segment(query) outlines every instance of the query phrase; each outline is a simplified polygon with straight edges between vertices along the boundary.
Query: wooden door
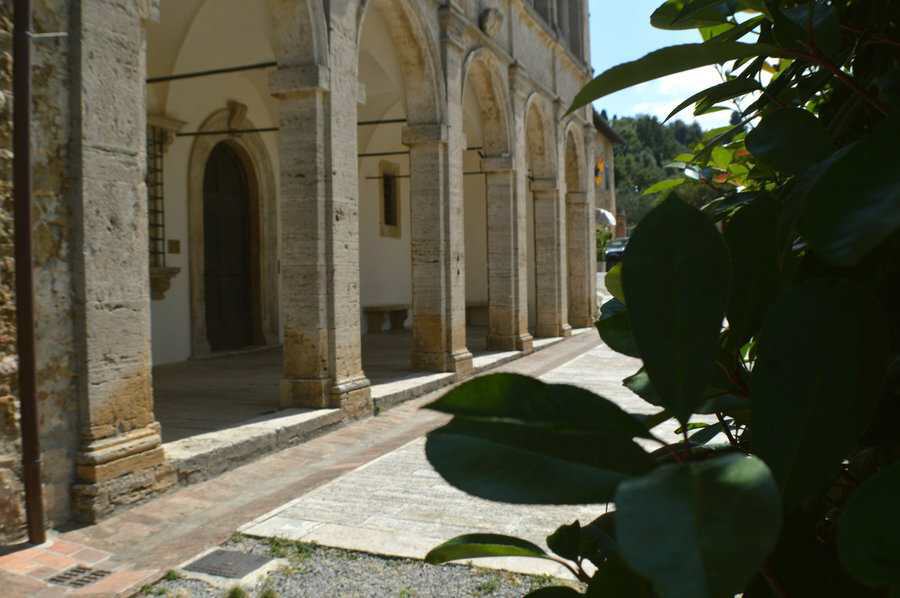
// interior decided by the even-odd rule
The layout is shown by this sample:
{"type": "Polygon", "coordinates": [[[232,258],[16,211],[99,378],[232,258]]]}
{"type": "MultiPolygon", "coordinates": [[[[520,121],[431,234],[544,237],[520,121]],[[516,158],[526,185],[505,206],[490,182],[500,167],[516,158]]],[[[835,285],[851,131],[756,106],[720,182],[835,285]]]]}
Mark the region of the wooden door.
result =
{"type": "Polygon", "coordinates": [[[213,351],[232,350],[249,346],[252,342],[252,321],[250,261],[251,257],[250,238],[250,202],[247,178],[241,159],[228,144],[223,142],[213,149],[206,166],[204,181],[204,267],[206,323],[209,344],[213,351]]]}

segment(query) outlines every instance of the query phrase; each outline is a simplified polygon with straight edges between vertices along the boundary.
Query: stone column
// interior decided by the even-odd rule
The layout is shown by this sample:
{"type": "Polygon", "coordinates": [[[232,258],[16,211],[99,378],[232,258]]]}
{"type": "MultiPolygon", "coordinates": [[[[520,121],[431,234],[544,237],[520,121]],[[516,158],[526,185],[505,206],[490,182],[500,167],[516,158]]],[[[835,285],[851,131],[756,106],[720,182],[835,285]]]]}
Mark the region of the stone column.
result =
{"type": "Polygon", "coordinates": [[[597,301],[597,275],[598,269],[596,245],[596,232],[597,228],[596,213],[598,206],[594,173],[596,162],[594,147],[596,130],[591,122],[584,125],[585,169],[585,182],[587,193],[588,230],[589,290],[589,311],[590,317],[589,326],[593,327],[599,316],[597,301]]]}
{"type": "Polygon", "coordinates": [[[592,243],[591,208],[588,194],[584,192],[567,192],[566,197],[567,255],[568,277],[568,318],[571,325],[580,328],[590,327],[593,323],[591,309],[591,278],[595,278],[596,266],[592,267],[591,255],[595,253],[595,243],[592,243]]]}
{"type": "Polygon", "coordinates": [[[450,151],[448,129],[444,124],[406,126],[402,131],[402,140],[410,149],[410,171],[413,339],[412,368],[465,374],[472,368],[472,356],[466,348],[464,230],[461,182],[462,176],[462,153],[450,151]],[[453,159],[454,153],[459,153],[459,159],[453,159]]]}
{"type": "Polygon", "coordinates": [[[73,323],[75,330],[79,390],[80,433],[72,507],[77,519],[92,522],[113,510],[119,504],[129,504],[174,485],[175,472],[165,461],[158,424],[154,418],[151,379],[149,259],[145,151],[146,119],[144,95],[146,44],[144,22],[155,4],[106,0],[75,3],[69,37],[73,55],[70,87],[72,98],[71,204],[73,215],[74,304],[73,323]]]}
{"type": "Polygon", "coordinates": [[[281,66],[270,78],[270,91],[279,101],[281,280],[281,305],[284,330],[284,358],[281,388],[282,407],[343,408],[353,417],[371,412],[370,384],[362,373],[359,326],[358,237],[358,212],[355,188],[348,183],[355,169],[355,81],[349,94],[347,76],[333,78],[327,66],[311,65],[281,66]],[[352,171],[338,179],[337,164],[352,171]],[[335,119],[336,113],[350,112],[354,118],[335,119]],[[332,137],[339,132],[343,137],[339,148],[332,137]],[[351,158],[344,156],[348,149],[353,154],[351,158]]]}
{"type": "Polygon", "coordinates": [[[533,349],[533,340],[528,330],[527,251],[527,230],[526,213],[515,192],[515,175],[513,171],[513,159],[509,156],[487,156],[481,161],[486,178],[486,191],[488,238],[488,283],[489,325],[488,348],[502,350],[518,350],[529,354],[533,349]]]}
{"type": "Polygon", "coordinates": [[[565,213],[555,178],[535,179],[531,182],[534,205],[536,266],[535,270],[536,286],[537,319],[535,332],[537,337],[558,337],[571,335],[571,328],[568,323],[567,313],[565,213]]]}

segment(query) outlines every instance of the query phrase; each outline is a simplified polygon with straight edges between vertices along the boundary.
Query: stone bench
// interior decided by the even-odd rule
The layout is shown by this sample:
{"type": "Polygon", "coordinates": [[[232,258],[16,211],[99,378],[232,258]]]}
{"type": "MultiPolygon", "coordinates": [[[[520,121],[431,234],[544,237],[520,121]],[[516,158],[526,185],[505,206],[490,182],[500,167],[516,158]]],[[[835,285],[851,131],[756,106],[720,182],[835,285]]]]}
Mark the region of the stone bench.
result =
{"type": "Polygon", "coordinates": [[[403,330],[409,311],[409,305],[374,305],[362,307],[366,322],[366,329],[367,333],[391,331],[403,330]]]}

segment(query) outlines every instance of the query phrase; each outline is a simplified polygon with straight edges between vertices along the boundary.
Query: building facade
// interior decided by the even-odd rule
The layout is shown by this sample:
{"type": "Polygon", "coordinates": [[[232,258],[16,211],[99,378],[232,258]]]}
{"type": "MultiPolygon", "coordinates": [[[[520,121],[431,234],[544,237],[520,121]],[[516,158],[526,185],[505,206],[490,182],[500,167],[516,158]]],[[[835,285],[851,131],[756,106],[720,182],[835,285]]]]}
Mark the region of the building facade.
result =
{"type": "MultiPolygon", "coordinates": [[[[371,386],[362,354],[366,336],[396,330],[407,334],[410,369],[468,375],[473,368],[471,329],[483,327],[486,349],[529,353],[536,338],[567,336],[573,327],[590,327],[596,315],[594,221],[597,152],[612,158],[608,139],[594,126],[590,107],[566,114],[573,97],[591,77],[586,0],[47,0],[35,4],[35,30],[68,34],[34,42],[34,234],[38,383],[45,503],[50,524],[92,520],[176,485],[154,404],[153,368],[256,347],[280,347],[278,407],[339,409],[350,419],[373,413],[371,386]]],[[[12,297],[10,0],[0,0],[2,36],[0,154],[0,286],[0,536],[14,538],[22,529],[12,297]]]]}

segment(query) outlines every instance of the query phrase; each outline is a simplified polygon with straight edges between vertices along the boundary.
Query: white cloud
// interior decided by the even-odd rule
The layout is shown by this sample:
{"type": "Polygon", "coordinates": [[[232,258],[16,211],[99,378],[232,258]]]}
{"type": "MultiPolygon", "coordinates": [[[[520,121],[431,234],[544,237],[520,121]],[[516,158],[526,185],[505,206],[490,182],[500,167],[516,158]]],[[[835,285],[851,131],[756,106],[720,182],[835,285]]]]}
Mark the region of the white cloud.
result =
{"type": "MultiPolygon", "coordinates": [[[[724,81],[715,67],[703,67],[664,77],[642,86],[641,94],[646,100],[633,103],[631,112],[635,114],[651,114],[662,120],[683,101],[694,94],[724,81]]],[[[688,122],[698,122],[705,130],[728,125],[732,111],[722,111],[696,117],[693,114],[693,106],[689,106],[673,117],[688,122]]],[[[741,102],[745,106],[752,100],[749,96],[741,102]]],[[[734,106],[731,102],[721,104],[730,108],[734,106]]]]}

